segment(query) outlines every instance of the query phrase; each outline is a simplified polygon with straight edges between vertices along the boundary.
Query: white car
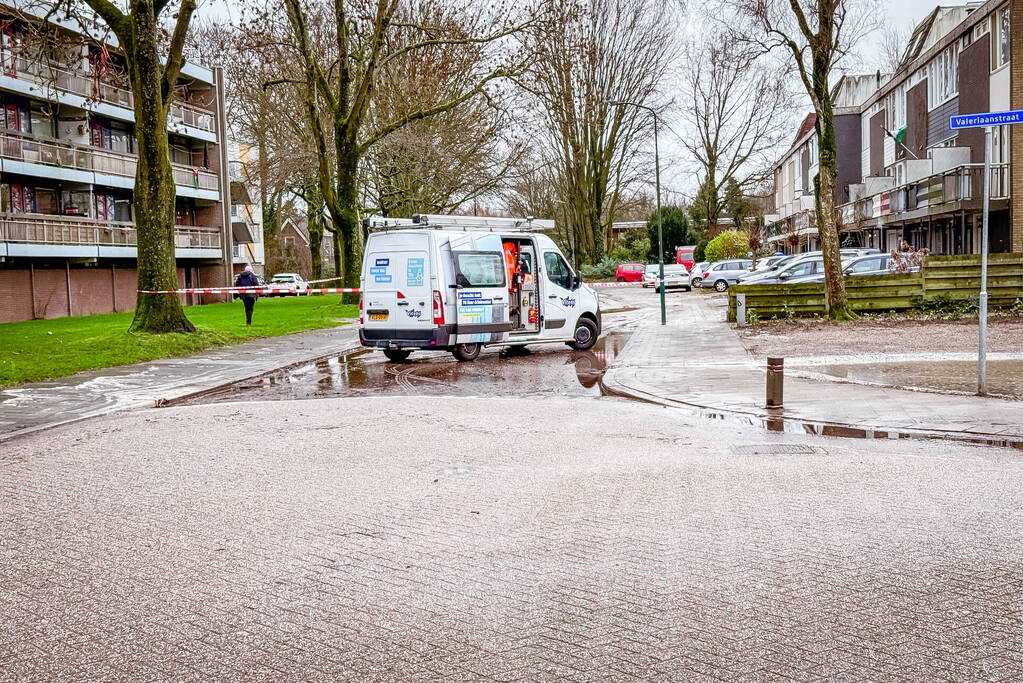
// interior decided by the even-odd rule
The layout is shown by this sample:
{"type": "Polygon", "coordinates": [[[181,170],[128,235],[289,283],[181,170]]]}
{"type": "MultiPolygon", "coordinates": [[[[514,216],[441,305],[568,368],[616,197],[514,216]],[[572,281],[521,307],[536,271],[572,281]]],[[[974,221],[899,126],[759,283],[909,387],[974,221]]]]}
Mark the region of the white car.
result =
{"type": "MultiPolygon", "coordinates": [[[[301,275],[296,273],[278,273],[273,276],[268,284],[269,288],[292,290],[296,296],[304,293],[309,289],[309,285],[301,275]]],[[[280,294],[276,296],[287,296],[290,294],[280,294]]]]}
{"type": "MultiPolygon", "coordinates": [[[[684,265],[678,264],[664,264],[664,280],[665,288],[678,287],[684,288],[687,291],[691,291],[692,286],[689,272],[684,265]]],[[[658,285],[659,271],[660,266],[656,264],[647,266],[644,273],[643,288],[652,287],[656,290],[658,285]]]]}

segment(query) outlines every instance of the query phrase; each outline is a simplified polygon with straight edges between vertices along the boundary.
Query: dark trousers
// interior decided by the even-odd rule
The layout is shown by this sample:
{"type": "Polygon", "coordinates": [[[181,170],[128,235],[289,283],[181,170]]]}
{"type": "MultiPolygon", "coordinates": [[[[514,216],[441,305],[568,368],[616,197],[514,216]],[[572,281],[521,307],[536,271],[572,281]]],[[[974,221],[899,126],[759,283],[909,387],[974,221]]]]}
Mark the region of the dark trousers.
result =
{"type": "Polygon", "coordinates": [[[246,320],[246,325],[251,325],[252,318],[254,307],[255,301],[255,297],[244,297],[243,295],[242,300],[244,305],[246,320]]]}

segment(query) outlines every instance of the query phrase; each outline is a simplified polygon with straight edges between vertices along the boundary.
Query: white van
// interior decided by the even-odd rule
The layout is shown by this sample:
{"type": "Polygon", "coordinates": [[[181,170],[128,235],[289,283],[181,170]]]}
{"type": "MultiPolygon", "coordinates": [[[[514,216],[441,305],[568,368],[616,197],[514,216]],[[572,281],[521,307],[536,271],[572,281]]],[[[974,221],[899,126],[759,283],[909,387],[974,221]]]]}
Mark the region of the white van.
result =
{"type": "Polygon", "coordinates": [[[563,342],[580,351],[593,347],[600,333],[601,321],[598,295],[576,275],[553,240],[540,233],[427,228],[372,232],[367,240],[361,277],[361,345],[382,350],[391,361],[403,361],[416,349],[451,351],[459,361],[475,360],[483,346],[563,342]]]}

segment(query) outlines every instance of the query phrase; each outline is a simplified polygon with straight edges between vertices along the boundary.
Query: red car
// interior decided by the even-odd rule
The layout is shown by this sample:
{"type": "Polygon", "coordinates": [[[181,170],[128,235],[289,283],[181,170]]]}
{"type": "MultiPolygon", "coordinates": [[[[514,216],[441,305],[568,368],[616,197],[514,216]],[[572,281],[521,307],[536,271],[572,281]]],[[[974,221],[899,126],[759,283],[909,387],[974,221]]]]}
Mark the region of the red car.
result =
{"type": "Polygon", "coordinates": [[[644,264],[634,263],[626,263],[618,265],[616,275],[616,281],[621,282],[642,282],[645,268],[644,264]]]}

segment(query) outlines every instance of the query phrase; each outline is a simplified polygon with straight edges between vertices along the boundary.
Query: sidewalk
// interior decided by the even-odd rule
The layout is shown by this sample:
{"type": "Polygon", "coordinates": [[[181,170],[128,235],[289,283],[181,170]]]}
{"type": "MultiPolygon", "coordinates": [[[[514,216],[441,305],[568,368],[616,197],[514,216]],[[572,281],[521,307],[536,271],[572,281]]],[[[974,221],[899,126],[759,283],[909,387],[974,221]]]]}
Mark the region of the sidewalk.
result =
{"type": "Polygon", "coordinates": [[[49,381],[21,385],[0,391],[0,442],[26,433],[117,411],[154,405],[266,373],[280,368],[358,347],[358,325],[351,325],[262,339],[207,351],[192,356],[164,359],[81,373],[49,381]]]}
{"type": "Polygon", "coordinates": [[[738,419],[774,430],[865,438],[945,438],[1023,448],[1023,426],[1018,402],[976,397],[913,392],[887,388],[785,377],[783,409],[766,410],[764,363],[753,360],[725,320],[725,310],[714,306],[708,297],[689,297],[683,310],[663,327],[654,321],[638,328],[615,363],[605,374],[602,384],[607,392],[670,406],[698,409],[712,417],[738,419]]]}

